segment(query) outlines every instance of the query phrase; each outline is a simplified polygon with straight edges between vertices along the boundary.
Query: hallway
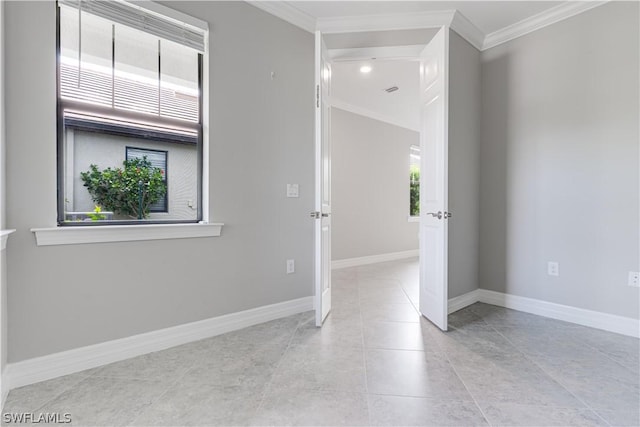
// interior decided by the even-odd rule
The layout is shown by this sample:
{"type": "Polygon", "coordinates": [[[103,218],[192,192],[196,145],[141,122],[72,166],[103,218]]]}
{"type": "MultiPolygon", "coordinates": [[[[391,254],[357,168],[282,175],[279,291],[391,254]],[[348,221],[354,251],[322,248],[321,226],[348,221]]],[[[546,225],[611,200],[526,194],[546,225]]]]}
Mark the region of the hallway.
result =
{"type": "Polygon", "coordinates": [[[70,413],[74,425],[480,425],[576,425],[639,425],[638,340],[581,326],[483,304],[475,304],[449,316],[450,332],[442,333],[419,315],[410,301],[417,299],[417,259],[335,270],[333,274],[333,310],[322,329],[317,329],[309,312],[11,391],[6,403],[4,413],[70,413]]]}

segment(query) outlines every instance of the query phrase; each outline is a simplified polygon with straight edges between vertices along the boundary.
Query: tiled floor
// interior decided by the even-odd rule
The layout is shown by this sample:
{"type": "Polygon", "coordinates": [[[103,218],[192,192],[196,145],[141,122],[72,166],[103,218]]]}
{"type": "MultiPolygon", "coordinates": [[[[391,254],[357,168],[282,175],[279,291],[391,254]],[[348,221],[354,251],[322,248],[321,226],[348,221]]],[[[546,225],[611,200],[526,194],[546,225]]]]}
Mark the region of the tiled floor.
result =
{"type": "Polygon", "coordinates": [[[11,391],[4,412],[71,413],[74,425],[473,425],[544,426],[639,425],[639,340],[484,304],[476,304],[449,316],[450,332],[442,333],[418,315],[411,302],[417,298],[417,261],[409,260],[334,271],[333,310],[323,329],[314,328],[312,312],[297,315],[205,340],[11,391]]]}

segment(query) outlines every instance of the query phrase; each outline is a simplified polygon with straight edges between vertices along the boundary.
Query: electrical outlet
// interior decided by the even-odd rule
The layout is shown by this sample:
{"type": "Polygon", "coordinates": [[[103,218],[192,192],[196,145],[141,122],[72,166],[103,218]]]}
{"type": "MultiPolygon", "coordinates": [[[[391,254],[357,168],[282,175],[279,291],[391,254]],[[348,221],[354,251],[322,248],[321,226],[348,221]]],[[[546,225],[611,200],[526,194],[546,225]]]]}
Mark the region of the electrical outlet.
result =
{"type": "Polygon", "coordinates": [[[559,263],[557,262],[548,262],[548,269],[547,271],[549,276],[559,276],[559,263]]]}
{"type": "Polygon", "coordinates": [[[640,272],[629,272],[628,277],[628,286],[635,287],[640,287],[640,272]]]}
{"type": "Polygon", "coordinates": [[[295,272],[295,260],[293,259],[288,259],[286,262],[286,272],[287,274],[291,274],[295,272]]]}

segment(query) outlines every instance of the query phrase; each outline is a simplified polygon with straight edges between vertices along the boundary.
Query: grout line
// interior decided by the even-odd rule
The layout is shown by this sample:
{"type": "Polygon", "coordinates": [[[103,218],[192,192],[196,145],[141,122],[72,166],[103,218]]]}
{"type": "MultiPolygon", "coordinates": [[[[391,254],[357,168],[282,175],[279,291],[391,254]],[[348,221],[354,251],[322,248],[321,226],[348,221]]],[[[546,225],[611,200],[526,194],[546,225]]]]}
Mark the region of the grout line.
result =
{"type": "MultiPolygon", "coordinates": [[[[254,411],[254,418],[258,415],[259,411],[263,408],[264,403],[267,394],[270,390],[274,379],[285,357],[290,350],[293,339],[302,324],[299,319],[298,322],[291,335],[287,343],[287,345],[284,351],[280,357],[267,382],[264,386],[264,388],[261,394],[260,401],[258,405],[254,411]]],[[[292,316],[299,316],[303,313],[299,313],[292,316]]]]}
{"type": "Polygon", "coordinates": [[[369,377],[368,379],[367,360],[366,354],[367,348],[365,343],[364,332],[364,319],[362,313],[362,308],[360,290],[359,275],[357,269],[356,272],[355,283],[358,299],[358,309],[361,326],[361,333],[362,353],[364,373],[364,379],[365,397],[367,408],[367,413],[368,425],[372,426],[371,410],[371,406],[369,396],[368,383],[369,377]]]}
{"type": "MultiPolygon", "coordinates": [[[[138,411],[136,417],[128,423],[129,426],[134,425],[137,420],[145,413],[161,400],[167,393],[181,381],[185,378],[187,374],[193,370],[195,365],[198,362],[194,359],[184,373],[172,382],[168,384],[166,390],[162,393],[157,396],[149,405],[142,410],[138,411]]],[[[175,346],[161,351],[166,351],[181,346],[175,346]]],[[[187,343],[182,345],[188,345],[192,343],[187,343]]],[[[203,341],[202,339],[198,341],[203,341]]]]}
{"type": "MultiPolygon", "coordinates": [[[[488,417],[479,404],[475,395],[471,391],[462,377],[459,373],[454,364],[449,357],[448,351],[443,348],[442,354],[443,354],[448,363],[451,367],[455,374],[463,385],[465,389],[472,399],[474,403],[489,426],[492,427],[493,425],[488,417]]],[[[444,333],[443,331],[439,333],[444,333]]]]}
{"type": "MultiPolygon", "coordinates": [[[[421,319],[422,315],[421,312],[420,312],[418,307],[417,307],[409,296],[404,286],[401,283],[400,287],[405,296],[409,302],[409,303],[413,308],[415,311],[419,316],[421,319]]],[[[418,277],[418,282],[419,282],[419,278],[418,277]]],[[[418,288],[419,286],[419,284],[418,283],[418,288]]],[[[419,276],[419,271],[418,274],[419,276]]]]}
{"type": "MultiPolygon", "coordinates": [[[[50,399],[49,399],[44,403],[35,408],[33,412],[35,413],[48,405],[57,399],[65,393],[91,377],[95,376],[95,372],[91,374],[87,375],[68,387],[66,387],[56,394],[50,399]]],[[[43,384],[43,382],[32,384],[34,386],[43,384]]],[[[48,381],[55,380],[59,378],[65,378],[64,377],[58,377],[48,381]]],[[[8,401],[9,396],[8,394],[5,403],[6,406],[6,401],[8,401]]],[[[5,413],[4,408],[2,408],[2,413],[5,413]]],[[[30,385],[26,385],[28,386],[23,387],[30,387],[30,385]]],[[[68,375],[74,375],[73,373],[68,375]]],[[[14,390],[10,390],[9,393],[14,390]]]]}
{"type": "Polygon", "coordinates": [[[637,375],[637,373],[635,372],[630,368],[624,365],[607,353],[592,345],[588,343],[581,340],[580,339],[580,343],[591,349],[596,351],[604,356],[608,359],[612,361],[616,364],[628,371],[633,375],[637,375]]]}
{"type": "MultiPolygon", "coordinates": [[[[603,421],[606,425],[611,426],[611,424],[606,420],[593,408],[584,400],[578,396],[572,391],[561,381],[556,378],[552,375],[538,363],[536,361],[529,357],[529,355],[522,350],[513,342],[494,327],[492,325],[491,328],[507,341],[510,345],[516,349],[524,358],[537,367],[548,377],[559,385],[578,401],[582,403],[585,406],[582,409],[587,409],[594,413],[597,417],[603,421]]],[[[573,408],[575,409],[579,409],[581,408],[573,408]]]]}
{"type": "Polygon", "coordinates": [[[169,392],[173,387],[177,385],[179,381],[183,379],[186,375],[186,374],[192,370],[192,367],[188,368],[182,375],[173,382],[167,385],[167,388],[153,400],[151,402],[148,406],[144,407],[144,409],[137,411],[137,416],[127,424],[128,426],[135,425],[136,421],[145,413],[149,410],[169,392]]]}

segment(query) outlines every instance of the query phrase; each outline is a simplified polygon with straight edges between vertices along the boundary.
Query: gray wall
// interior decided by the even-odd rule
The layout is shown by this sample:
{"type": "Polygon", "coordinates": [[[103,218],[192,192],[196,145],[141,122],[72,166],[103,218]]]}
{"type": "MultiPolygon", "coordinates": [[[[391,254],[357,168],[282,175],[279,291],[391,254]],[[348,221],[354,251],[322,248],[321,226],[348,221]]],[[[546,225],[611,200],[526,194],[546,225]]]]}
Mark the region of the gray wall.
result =
{"type": "Polygon", "coordinates": [[[5,86],[4,82],[5,78],[5,46],[5,39],[4,34],[5,30],[4,9],[5,9],[4,2],[0,2],[0,230],[6,229],[6,178],[5,174],[6,164],[5,113],[5,86]]]}
{"type": "Polygon", "coordinates": [[[313,208],[313,36],[243,2],[175,2],[165,4],[210,23],[210,182],[211,220],[225,222],[222,237],[195,239],[37,247],[30,227],[54,226],[56,217],[55,2],[6,2],[7,141],[7,191],[7,225],[18,230],[11,238],[11,250],[7,252],[9,269],[9,363],[17,361],[273,303],[309,296],[313,294],[312,273],[313,223],[307,215],[313,208]],[[300,183],[300,199],[286,199],[286,183],[300,183]],[[285,275],[285,259],[296,259],[296,274],[285,275]]]}
{"type": "Polygon", "coordinates": [[[449,266],[448,271],[449,299],[474,290],[478,288],[479,210],[479,167],[481,88],[481,63],[479,51],[454,32],[450,30],[449,67],[449,177],[448,184],[449,188],[448,201],[449,209],[453,215],[449,222],[449,244],[448,248],[449,266]]]}
{"type": "Polygon", "coordinates": [[[482,104],[480,283],[481,288],[634,318],[639,316],[639,289],[627,287],[627,272],[639,270],[639,72],[639,4],[634,2],[612,2],[486,51],[482,55],[482,104]],[[559,261],[560,277],[547,276],[547,261],[559,261]]]}
{"type": "MultiPolygon", "coordinates": [[[[5,7],[4,2],[0,2],[0,231],[6,228],[6,178],[5,174],[6,166],[5,111],[4,93],[5,55],[4,38],[5,24],[4,14],[5,7]]],[[[7,363],[7,341],[8,337],[7,326],[7,272],[6,251],[0,251],[0,361],[0,375],[3,373],[7,363]]],[[[4,393],[7,388],[5,383],[0,388],[0,399],[4,399],[4,393]]],[[[0,406],[4,403],[0,401],[0,406]]]]}
{"type": "Polygon", "coordinates": [[[332,159],[332,260],[338,260],[418,249],[418,222],[409,223],[409,149],[411,145],[419,145],[419,133],[332,107],[331,119],[332,159]]]}

